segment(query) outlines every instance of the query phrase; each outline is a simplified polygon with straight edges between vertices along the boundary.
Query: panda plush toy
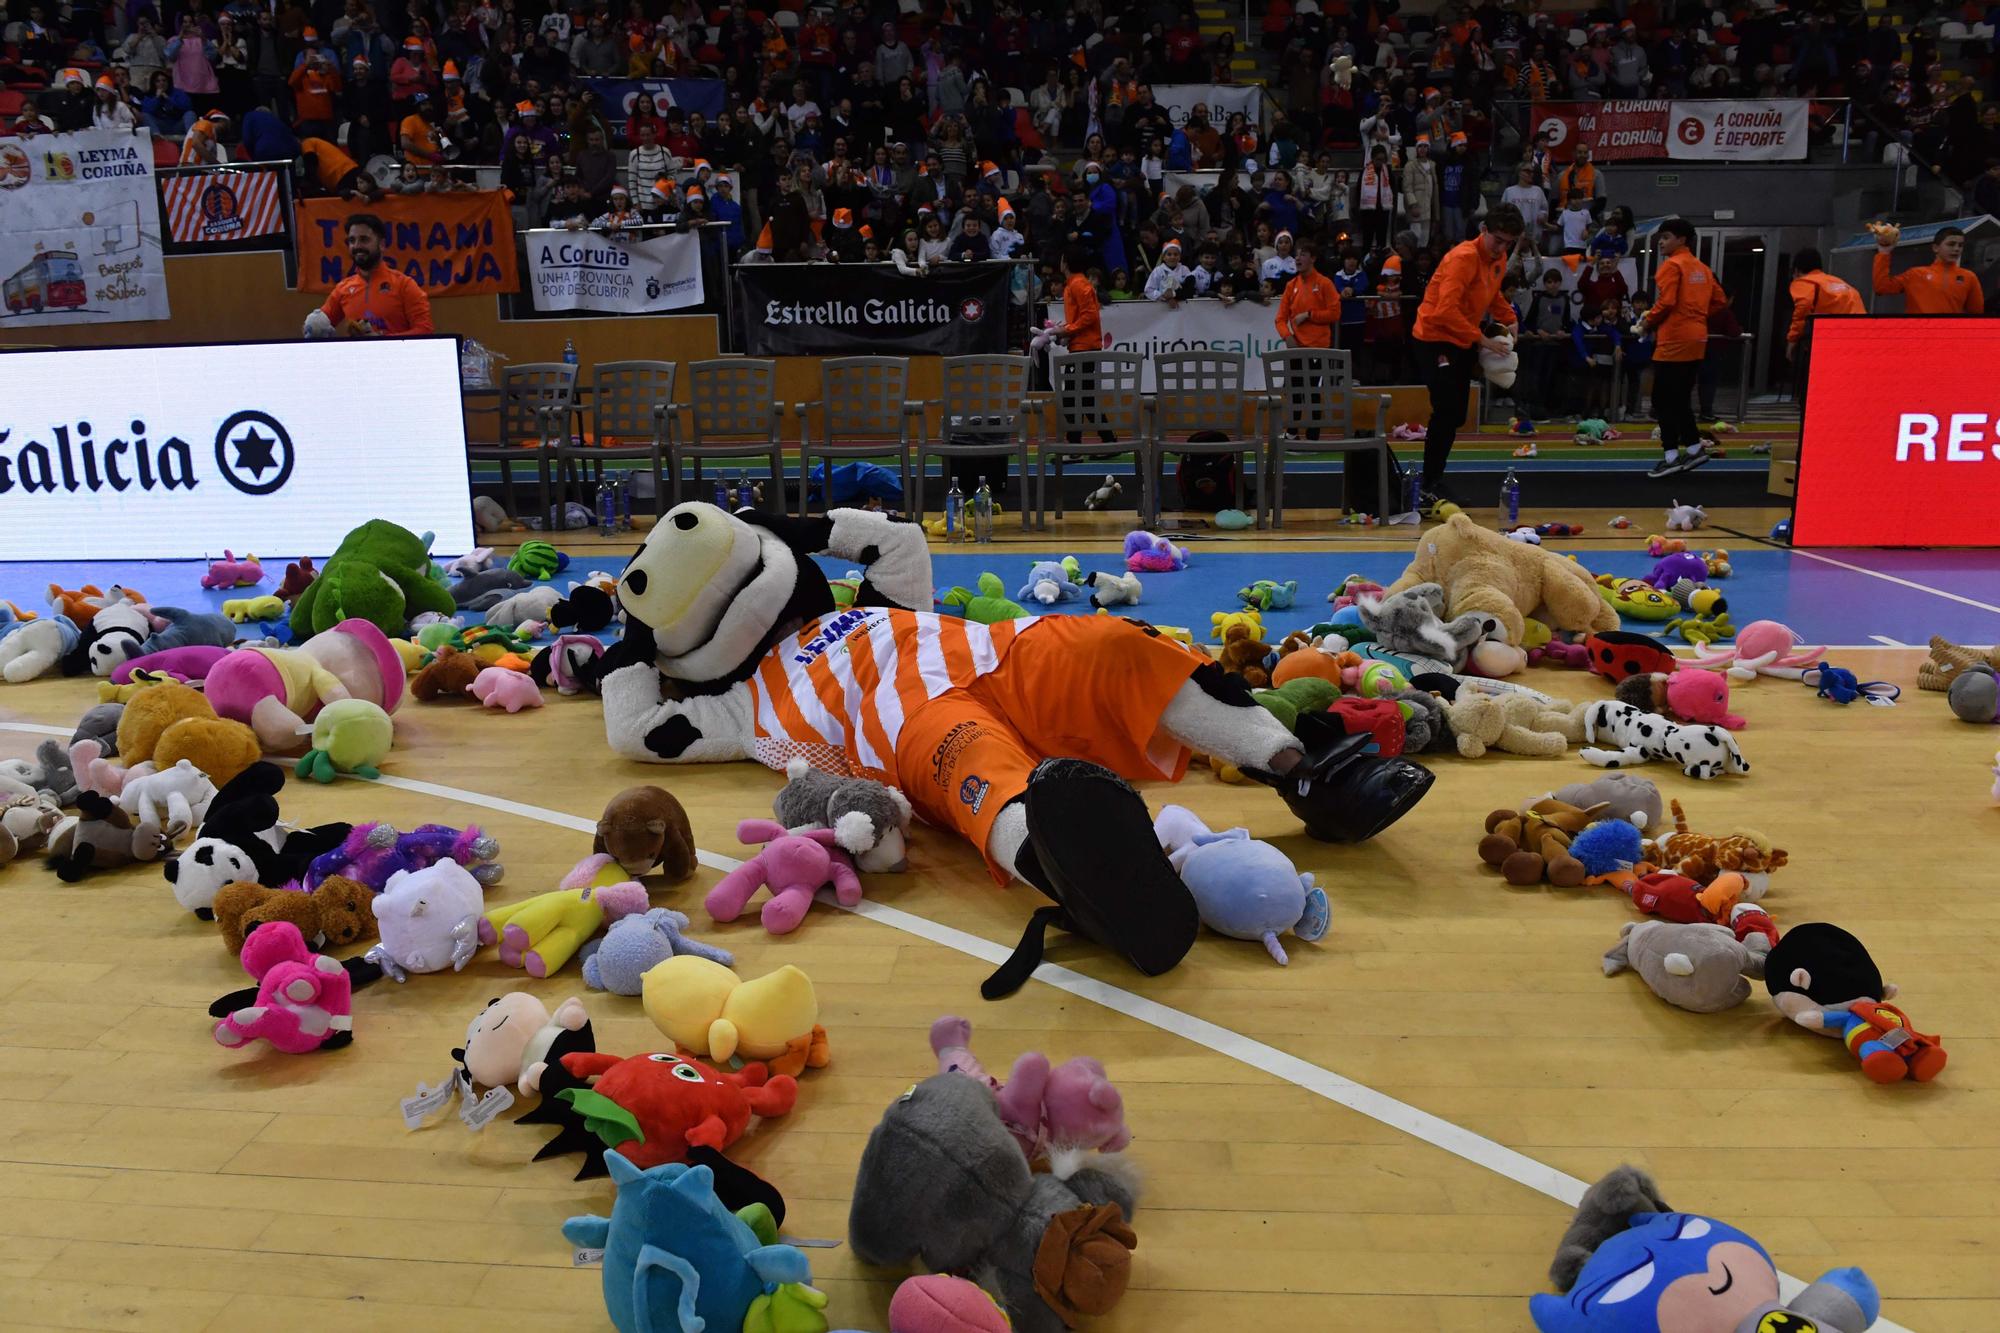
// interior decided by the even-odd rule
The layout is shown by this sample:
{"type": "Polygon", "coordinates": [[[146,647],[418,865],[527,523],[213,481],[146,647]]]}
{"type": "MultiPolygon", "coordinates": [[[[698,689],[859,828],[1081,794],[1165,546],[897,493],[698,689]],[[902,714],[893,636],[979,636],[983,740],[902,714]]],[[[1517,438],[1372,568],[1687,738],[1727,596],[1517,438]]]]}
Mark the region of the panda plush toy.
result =
{"type": "Polygon", "coordinates": [[[1035,914],[1014,956],[984,986],[990,999],[1019,987],[1038,962],[1048,925],[1087,935],[1150,976],[1170,970],[1190,948],[1200,920],[1192,897],[1162,852],[1132,780],[1180,778],[1193,751],[1219,755],[1277,790],[1315,838],[1360,842],[1385,828],[1421,799],[1434,775],[1409,761],[1362,754],[1371,739],[1318,716],[1290,732],[1214,661],[1132,621],[1090,616],[1032,616],[989,626],[933,613],[929,548],[921,527],[867,510],[837,509],[822,517],[798,518],[689,502],[670,509],[623,571],[616,593],[627,618],[624,638],[601,659],[599,680],[610,747],[630,759],[655,762],[755,760],[782,771],[796,758],[836,775],[867,777],[901,789],[926,822],[958,831],[980,850],[996,883],[1021,880],[1056,901],[1035,914]],[[863,567],[855,604],[839,611],[815,553],[863,567]]]}
{"type": "Polygon", "coordinates": [[[180,905],[205,921],[213,918],[212,904],[219,889],[232,882],[250,882],[274,888],[303,877],[314,858],[343,844],[352,826],[339,822],[298,831],[281,825],[276,795],[285,782],[283,769],[268,762],[258,762],[233,779],[216,794],[193,842],[176,857],[164,862],[164,873],[180,905]]]}

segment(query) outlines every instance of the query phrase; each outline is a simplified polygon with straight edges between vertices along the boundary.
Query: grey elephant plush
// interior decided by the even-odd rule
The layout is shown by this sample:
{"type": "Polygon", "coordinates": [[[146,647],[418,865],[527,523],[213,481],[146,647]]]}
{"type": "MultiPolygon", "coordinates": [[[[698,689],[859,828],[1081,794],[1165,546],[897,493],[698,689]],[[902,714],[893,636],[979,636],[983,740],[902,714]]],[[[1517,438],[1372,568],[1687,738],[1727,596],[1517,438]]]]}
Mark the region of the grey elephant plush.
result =
{"type": "Polygon", "coordinates": [[[38,744],[33,760],[0,761],[0,774],[15,779],[36,791],[46,791],[53,795],[57,805],[66,807],[75,804],[80,791],[69,757],[68,747],[50,738],[38,744]]]}
{"type": "MultiPolygon", "coordinates": [[[[1604,817],[1627,820],[1643,831],[1659,830],[1662,826],[1664,811],[1663,799],[1657,786],[1648,779],[1625,772],[1611,772],[1589,782],[1571,784],[1546,795],[1582,809],[1602,804],[1608,806],[1604,817]]],[[[1532,800],[1519,807],[1526,809],[1532,800]]]]}
{"type": "Polygon", "coordinates": [[[906,837],[913,815],[910,803],[899,790],[869,779],[837,777],[811,768],[804,759],[794,759],[785,770],[789,781],[774,800],[774,818],[789,831],[824,828],[832,830],[839,846],[853,856],[859,870],[873,872],[900,872],[907,869],[906,837]]]}
{"type": "Polygon", "coordinates": [[[1721,1012],[1742,1003],[1751,993],[1750,977],[1762,978],[1769,948],[1763,936],[1753,933],[1739,942],[1728,927],[1710,923],[1677,923],[1650,919],[1624,924],[1618,944],[1604,954],[1603,969],[1608,977],[1630,968],[1638,972],[1659,997],[1676,1006],[1697,1013],[1721,1012]]]}
{"type": "Polygon", "coordinates": [[[1363,625],[1374,634],[1374,641],[1388,651],[1437,659],[1455,665],[1462,663],[1474,645],[1486,639],[1505,640],[1506,630],[1497,617],[1469,611],[1447,622],[1442,618],[1447,603],[1442,587],[1435,583],[1420,583],[1388,597],[1363,597],[1356,603],[1363,625]]]}
{"type": "Polygon", "coordinates": [[[699,942],[684,934],[690,919],[683,913],[664,908],[654,908],[644,913],[625,916],[610,925],[602,938],[587,942],[580,951],[583,979],[589,988],[624,995],[641,995],[643,975],[656,964],[678,954],[692,954],[731,968],[735,960],[729,951],[699,942]]]}
{"type": "Polygon", "coordinates": [[[917,1085],[888,1108],[864,1150],[851,1206],[848,1236],[858,1258],[877,1267],[906,1268],[918,1260],[930,1271],[968,1273],[1003,1305],[1017,1333],[1060,1333],[1082,1317],[1106,1313],[1125,1292],[1136,1238],[1129,1225],[1138,1191],[1121,1156],[1090,1154],[1088,1165],[1067,1175],[1032,1173],[1017,1143],[1001,1122],[993,1094],[985,1082],[945,1071],[917,1085]]]}

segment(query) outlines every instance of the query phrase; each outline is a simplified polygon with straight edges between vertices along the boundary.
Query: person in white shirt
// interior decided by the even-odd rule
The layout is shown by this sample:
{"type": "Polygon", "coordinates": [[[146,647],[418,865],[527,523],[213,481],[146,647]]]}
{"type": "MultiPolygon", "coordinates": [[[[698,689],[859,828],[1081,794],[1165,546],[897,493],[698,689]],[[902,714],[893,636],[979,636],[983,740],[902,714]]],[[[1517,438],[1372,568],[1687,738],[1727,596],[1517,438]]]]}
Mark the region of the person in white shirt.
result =
{"type": "Polygon", "coordinates": [[[1275,282],[1280,289],[1284,288],[1297,273],[1293,235],[1288,231],[1279,231],[1273,240],[1275,253],[1260,265],[1260,277],[1266,281],[1275,282]]]}
{"type": "Polygon", "coordinates": [[[1145,298],[1150,301],[1163,301],[1171,307],[1178,306],[1184,286],[1192,278],[1192,272],[1182,263],[1182,249],[1179,241],[1169,240],[1162,246],[1161,259],[1148,277],[1144,291],[1145,298]]]}
{"type": "Polygon", "coordinates": [[[634,196],[640,196],[656,179],[676,175],[680,164],[666,149],[657,143],[657,126],[651,121],[641,121],[639,128],[640,144],[629,152],[627,181],[634,196]]]}
{"type": "Polygon", "coordinates": [[[922,218],[918,260],[921,267],[926,269],[945,260],[949,242],[942,221],[935,212],[926,212],[920,208],[922,218]]]}
{"type": "Polygon", "coordinates": [[[1534,167],[1525,163],[1517,171],[1517,182],[1503,191],[1502,202],[1514,205],[1521,212],[1525,225],[1525,235],[1530,238],[1539,238],[1548,225],[1549,203],[1546,193],[1534,183],[1534,167]]]}
{"type": "Polygon", "coordinates": [[[1587,200],[1575,199],[1556,217],[1556,225],[1560,231],[1563,255],[1584,254],[1591,226],[1592,219],[1587,200]]]}
{"type": "Polygon", "coordinates": [[[785,115],[792,130],[796,133],[808,115],[819,116],[823,114],[817,103],[811,100],[807,84],[801,80],[793,84],[793,101],[784,108],[785,115]]]}
{"type": "Polygon", "coordinates": [[[98,77],[95,87],[95,103],[93,107],[93,123],[97,129],[134,129],[136,118],[132,107],[120,94],[114,81],[107,75],[98,77]]]}
{"type": "Polygon", "coordinates": [[[558,6],[543,17],[538,27],[539,32],[547,35],[551,45],[561,47],[566,50],[573,33],[572,21],[568,12],[558,6]]]}
{"type": "Polygon", "coordinates": [[[989,255],[995,259],[1010,259],[1023,246],[1025,239],[1014,227],[1017,217],[1015,210],[1010,206],[1003,206],[998,215],[998,226],[989,238],[989,255]]]}

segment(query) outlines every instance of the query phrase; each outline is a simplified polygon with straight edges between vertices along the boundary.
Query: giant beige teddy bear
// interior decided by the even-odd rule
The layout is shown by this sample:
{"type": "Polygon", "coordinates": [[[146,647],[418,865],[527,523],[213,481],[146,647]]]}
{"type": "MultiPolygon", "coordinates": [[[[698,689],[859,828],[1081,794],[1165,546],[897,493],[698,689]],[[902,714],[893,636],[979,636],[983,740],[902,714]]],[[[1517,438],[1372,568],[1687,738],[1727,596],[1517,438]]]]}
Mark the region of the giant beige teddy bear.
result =
{"type": "Polygon", "coordinates": [[[1581,632],[1617,630],[1621,622],[1616,612],[1601,596],[1591,574],[1578,563],[1532,543],[1515,542],[1460,513],[1420,535],[1415,558],[1386,592],[1389,596],[1426,581],[1442,585],[1447,596],[1446,620],[1471,611],[1494,616],[1505,626],[1509,644],[1522,644],[1525,618],[1533,616],[1554,629],[1581,632]]]}

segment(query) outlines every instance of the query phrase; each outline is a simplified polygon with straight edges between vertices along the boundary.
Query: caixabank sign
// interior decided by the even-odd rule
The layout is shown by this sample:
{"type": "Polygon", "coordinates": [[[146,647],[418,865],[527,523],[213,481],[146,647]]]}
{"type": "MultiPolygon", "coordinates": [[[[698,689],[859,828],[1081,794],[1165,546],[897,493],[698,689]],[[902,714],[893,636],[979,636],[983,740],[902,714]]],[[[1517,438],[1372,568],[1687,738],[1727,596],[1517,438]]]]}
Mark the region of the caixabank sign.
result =
{"type": "Polygon", "coordinates": [[[227,547],[271,556],[328,555],[346,532],[368,518],[386,518],[414,531],[433,531],[439,551],[461,551],[473,545],[456,339],[419,339],[74,349],[0,355],[0,560],[191,558],[227,547]]]}

